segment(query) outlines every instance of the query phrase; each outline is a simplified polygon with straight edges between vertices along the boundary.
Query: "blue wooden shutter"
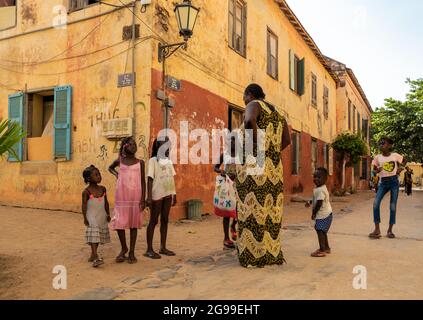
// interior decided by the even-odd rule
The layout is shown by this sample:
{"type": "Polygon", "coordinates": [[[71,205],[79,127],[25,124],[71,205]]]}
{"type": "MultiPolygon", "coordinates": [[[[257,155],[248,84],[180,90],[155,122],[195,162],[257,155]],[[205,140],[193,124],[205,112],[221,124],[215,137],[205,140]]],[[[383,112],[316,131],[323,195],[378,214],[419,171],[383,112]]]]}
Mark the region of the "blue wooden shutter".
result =
{"type": "Polygon", "coordinates": [[[305,59],[303,59],[298,62],[298,95],[302,96],[304,94],[305,84],[305,59]]]}
{"type": "MultiPolygon", "coordinates": [[[[8,108],[9,120],[19,123],[23,128],[23,120],[24,112],[23,108],[24,104],[24,93],[19,93],[8,96],[8,108]]],[[[13,147],[13,148],[20,159],[16,159],[11,153],[8,157],[8,161],[15,162],[22,161],[23,157],[23,138],[21,141],[13,147]]]]}
{"type": "Polygon", "coordinates": [[[71,108],[72,88],[69,86],[64,86],[62,87],[56,87],[54,91],[55,96],[54,99],[54,142],[53,146],[54,150],[54,159],[63,159],[70,160],[71,140],[71,108]]]}

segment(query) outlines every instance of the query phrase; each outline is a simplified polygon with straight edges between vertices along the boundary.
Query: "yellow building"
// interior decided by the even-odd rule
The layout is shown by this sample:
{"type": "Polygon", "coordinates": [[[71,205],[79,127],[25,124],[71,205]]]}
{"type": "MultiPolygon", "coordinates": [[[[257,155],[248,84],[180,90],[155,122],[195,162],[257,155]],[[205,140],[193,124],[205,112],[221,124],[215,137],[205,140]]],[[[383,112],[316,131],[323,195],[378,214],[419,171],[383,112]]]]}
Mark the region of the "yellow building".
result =
{"type": "Polygon", "coordinates": [[[346,188],[361,189],[367,189],[369,186],[368,181],[370,177],[371,158],[370,155],[370,130],[371,118],[373,110],[358,80],[353,71],[344,64],[333,59],[326,57],[332,70],[336,73],[340,80],[340,84],[337,90],[337,133],[349,132],[352,133],[359,133],[367,143],[369,147],[368,156],[362,158],[362,162],[346,170],[346,188]]]}
{"type": "MultiPolygon", "coordinates": [[[[180,41],[172,1],[156,0],[142,6],[138,0],[133,8],[120,7],[121,1],[107,1],[115,7],[88,1],[27,0],[17,1],[16,26],[0,31],[0,118],[13,118],[22,123],[29,134],[20,147],[22,162],[4,161],[0,167],[0,203],[34,207],[80,211],[80,195],[83,189],[82,170],[91,163],[99,167],[113,203],[114,178],[107,173],[108,165],[117,158],[118,142],[112,139],[125,134],[123,126],[135,137],[139,145],[139,157],[148,160],[151,143],[164,124],[164,114],[160,97],[162,86],[162,66],[158,61],[158,42],[174,43],[180,41]],[[118,75],[136,73],[135,86],[118,87],[118,75]],[[122,130],[117,134],[107,134],[118,127],[122,130]],[[137,31],[132,42],[132,23],[137,31]],[[121,119],[119,126],[111,120],[121,119]]],[[[180,50],[166,61],[166,73],[177,86],[169,86],[166,91],[172,102],[169,125],[179,134],[181,121],[188,121],[189,129],[236,128],[242,120],[244,88],[251,82],[260,83],[267,95],[267,100],[285,115],[292,130],[293,145],[283,153],[286,194],[311,192],[313,167],[324,166],[331,170],[330,186],[334,185],[333,156],[328,146],[337,133],[337,85],[340,79],[284,0],[246,0],[196,1],[192,3],[201,9],[194,32],[186,50],[180,50]]],[[[205,211],[211,212],[214,177],[212,164],[176,164],[178,203],[172,217],[184,217],[186,199],[202,199],[205,205],[205,211]]]]}
{"type": "MultiPolygon", "coordinates": [[[[408,163],[407,165],[413,172],[413,177],[412,175],[414,186],[414,187],[418,187],[422,188],[423,186],[423,165],[419,163],[408,163]]],[[[402,183],[404,183],[404,175],[405,171],[404,170],[401,174],[400,181],[402,183]]]]}

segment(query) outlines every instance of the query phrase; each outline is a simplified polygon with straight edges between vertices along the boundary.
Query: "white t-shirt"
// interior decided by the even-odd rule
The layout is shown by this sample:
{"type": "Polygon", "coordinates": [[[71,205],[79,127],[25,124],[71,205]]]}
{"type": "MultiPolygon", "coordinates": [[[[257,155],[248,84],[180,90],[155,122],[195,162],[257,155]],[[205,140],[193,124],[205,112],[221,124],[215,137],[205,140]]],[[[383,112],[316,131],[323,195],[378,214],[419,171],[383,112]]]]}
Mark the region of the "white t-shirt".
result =
{"type": "Polygon", "coordinates": [[[318,200],[322,200],[323,202],[321,209],[317,212],[316,219],[319,220],[325,219],[328,217],[333,213],[332,208],[330,202],[330,196],[327,188],[325,184],[322,186],[314,189],[313,194],[313,209],[316,205],[318,200]]]}
{"type": "Polygon", "coordinates": [[[382,170],[379,174],[381,178],[391,177],[397,175],[398,166],[397,162],[401,164],[403,162],[404,158],[400,154],[396,153],[391,153],[390,156],[377,155],[374,159],[372,163],[372,166],[376,165],[378,168],[382,168],[382,170]]]}
{"type": "Polygon", "coordinates": [[[149,160],[148,165],[148,177],[151,177],[153,179],[152,194],[152,200],[156,201],[168,196],[172,195],[176,195],[176,191],[174,177],[176,173],[174,169],[172,161],[169,159],[160,159],[159,162],[155,156],[149,160]]]}

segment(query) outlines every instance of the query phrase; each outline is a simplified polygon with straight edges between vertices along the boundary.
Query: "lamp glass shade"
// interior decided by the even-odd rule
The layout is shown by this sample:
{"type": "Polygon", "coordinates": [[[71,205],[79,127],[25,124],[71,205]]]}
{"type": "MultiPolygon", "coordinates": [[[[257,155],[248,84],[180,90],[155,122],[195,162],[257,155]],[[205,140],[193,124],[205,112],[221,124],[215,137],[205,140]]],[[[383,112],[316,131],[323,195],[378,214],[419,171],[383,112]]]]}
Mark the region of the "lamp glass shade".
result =
{"type": "Polygon", "coordinates": [[[193,7],[189,1],[184,1],[184,3],[176,5],[175,10],[176,17],[181,37],[182,35],[186,39],[192,36],[199,10],[200,9],[193,7]]]}

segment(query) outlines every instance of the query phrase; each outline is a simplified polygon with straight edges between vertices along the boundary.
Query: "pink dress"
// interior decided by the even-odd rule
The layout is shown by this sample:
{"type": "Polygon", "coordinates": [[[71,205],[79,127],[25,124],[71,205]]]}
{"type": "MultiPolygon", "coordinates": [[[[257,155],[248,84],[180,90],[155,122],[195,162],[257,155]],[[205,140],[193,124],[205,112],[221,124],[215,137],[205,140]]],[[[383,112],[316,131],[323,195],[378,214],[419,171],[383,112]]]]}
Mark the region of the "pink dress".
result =
{"type": "Polygon", "coordinates": [[[141,229],[143,220],[143,214],[140,209],[140,202],[142,197],[141,182],[141,164],[139,163],[129,166],[120,163],[120,169],[118,177],[115,198],[114,216],[111,222],[111,226],[113,230],[141,229]]]}

